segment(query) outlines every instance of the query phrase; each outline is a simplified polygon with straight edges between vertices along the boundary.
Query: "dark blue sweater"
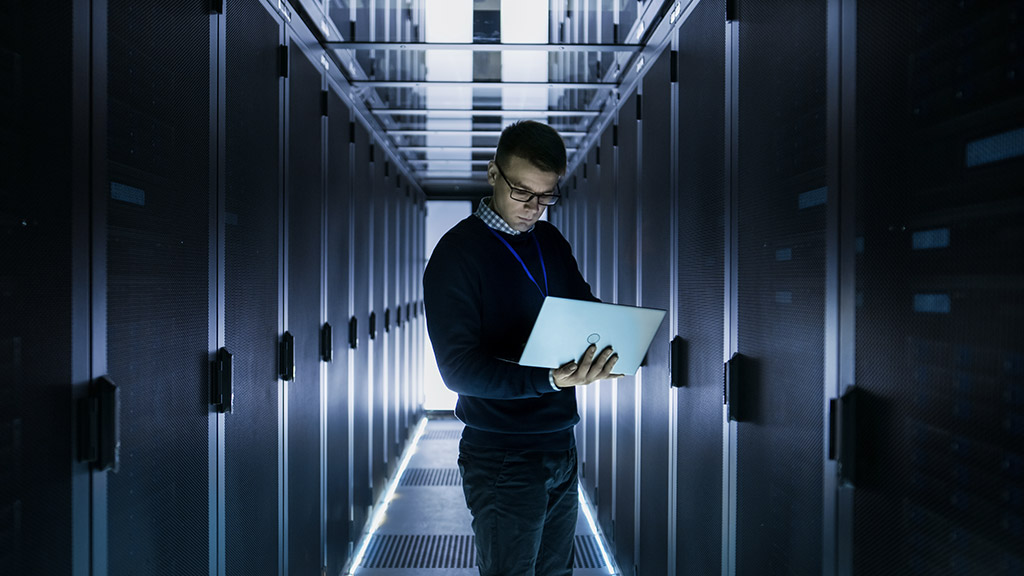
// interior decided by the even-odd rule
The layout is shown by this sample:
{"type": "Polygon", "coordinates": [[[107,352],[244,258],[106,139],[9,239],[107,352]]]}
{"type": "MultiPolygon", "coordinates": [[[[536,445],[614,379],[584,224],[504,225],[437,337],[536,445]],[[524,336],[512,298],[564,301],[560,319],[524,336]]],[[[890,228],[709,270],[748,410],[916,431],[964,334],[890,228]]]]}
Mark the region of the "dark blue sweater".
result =
{"type": "MultiPolygon", "coordinates": [[[[427,326],[441,376],[447,387],[459,394],[455,415],[467,425],[463,437],[467,443],[490,447],[564,451],[574,446],[573,426],[579,421],[574,388],[554,391],[549,381],[549,369],[518,366],[518,362],[544,298],[517,260],[479,217],[470,216],[448,231],[438,243],[426,267],[423,280],[427,326]]],[[[552,224],[539,220],[533,231],[513,236],[498,232],[516,251],[542,288],[544,276],[534,234],[542,250],[550,296],[596,300],[581,274],[569,244],[552,224]]]]}

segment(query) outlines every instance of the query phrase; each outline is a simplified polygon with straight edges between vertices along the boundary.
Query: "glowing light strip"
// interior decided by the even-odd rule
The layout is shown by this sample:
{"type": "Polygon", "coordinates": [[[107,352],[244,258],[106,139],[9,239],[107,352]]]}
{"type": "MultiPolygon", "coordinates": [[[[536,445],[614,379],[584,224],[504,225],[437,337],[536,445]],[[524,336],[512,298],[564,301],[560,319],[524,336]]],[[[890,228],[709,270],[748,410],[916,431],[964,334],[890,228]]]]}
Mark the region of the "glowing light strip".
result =
{"type": "Polygon", "coordinates": [[[404,453],[394,476],[388,484],[373,514],[369,523],[370,528],[362,535],[357,551],[349,568],[345,571],[345,576],[353,576],[363,560],[373,535],[380,527],[384,520],[387,508],[394,496],[395,492],[412,456],[416,451],[420,438],[424,434],[428,418],[423,417],[416,426],[411,443],[404,453]]]}
{"type": "Polygon", "coordinates": [[[605,542],[603,534],[593,517],[590,504],[585,495],[585,491],[582,483],[578,488],[580,506],[591,530],[595,535],[600,553],[610,575],[617,575],[619,573],[605,547],[605,542]]]}

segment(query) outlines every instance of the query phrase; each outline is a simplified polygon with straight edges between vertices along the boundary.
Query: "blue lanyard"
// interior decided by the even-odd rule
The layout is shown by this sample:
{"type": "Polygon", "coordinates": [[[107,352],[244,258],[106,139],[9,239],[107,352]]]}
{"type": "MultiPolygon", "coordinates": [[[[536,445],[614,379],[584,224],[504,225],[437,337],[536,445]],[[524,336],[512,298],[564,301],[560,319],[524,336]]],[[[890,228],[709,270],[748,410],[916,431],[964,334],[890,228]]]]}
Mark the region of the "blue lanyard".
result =
{"type": "Polygon", "coordinates": [[[538,289],[543,297],[546,297],[548,293],[548,281],[545,264],[540,245],[535,233],[531,235],[536,245],[544,277],[545,283],[544,289],[542,289],[534,277],[528,269],[525,263],[520,256],[504,238],[493,229],[488,226],[488,229],[494,236],[500,240],[519,262],[529,278],[538,289]]]}

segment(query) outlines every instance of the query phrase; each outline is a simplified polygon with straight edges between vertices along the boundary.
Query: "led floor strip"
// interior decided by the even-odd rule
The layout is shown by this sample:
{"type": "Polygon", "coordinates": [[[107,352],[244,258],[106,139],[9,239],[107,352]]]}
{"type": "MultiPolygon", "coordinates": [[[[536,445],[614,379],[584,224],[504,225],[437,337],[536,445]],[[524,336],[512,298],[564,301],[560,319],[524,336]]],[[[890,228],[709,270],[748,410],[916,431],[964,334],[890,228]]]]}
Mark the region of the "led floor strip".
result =
{"type": "Polygon", "coordinates": [[[347,576],[354,576],[356,570],[360,567],[374,533],[379,529],[384,520],[387,508],[391,501],[412,456],[416,451],[418,443],[426,428],[427,418],[423,417],[416,426],[413,436],[408,448],[404,452],[395,474],[388,484],[368,524],[370,528],[362,536],[350,566],[343,572],[347,576]]]}

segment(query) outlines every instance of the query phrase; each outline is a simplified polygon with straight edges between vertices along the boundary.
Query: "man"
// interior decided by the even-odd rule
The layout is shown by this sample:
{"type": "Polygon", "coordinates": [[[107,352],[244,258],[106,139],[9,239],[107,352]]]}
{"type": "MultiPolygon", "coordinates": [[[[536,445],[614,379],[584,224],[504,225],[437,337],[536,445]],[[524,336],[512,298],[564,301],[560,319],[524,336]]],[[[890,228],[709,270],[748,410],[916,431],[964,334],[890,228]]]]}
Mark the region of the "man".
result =
{"type": "Polygon", "coordinates": [[[565,145],[558,133],[547,125],[527,120],[507,127],[500,137],[494,160],[488,163],[488,180],[494,195],[481,201],[478,211],[444,234],[430,258],[423,280],[428,332],[433,345],[438,367],[446,386],[459,394],[455,415],[465,424],[458,460],[468,507],[472,514],[480,573],[485,576],[554,576],[571,574],[578,507],[577,460],[573,428],[579,420],[574,387],[611,377],[617,357],[609,347],[599,353],[592,345],[579,360],[553,370],[521,366],[517,364],[545,296],[595,300],[574,259],[570,245],[551,223],[539,220],[545,209],[559,199],[558,181],[566,168],[565,145]]]}

